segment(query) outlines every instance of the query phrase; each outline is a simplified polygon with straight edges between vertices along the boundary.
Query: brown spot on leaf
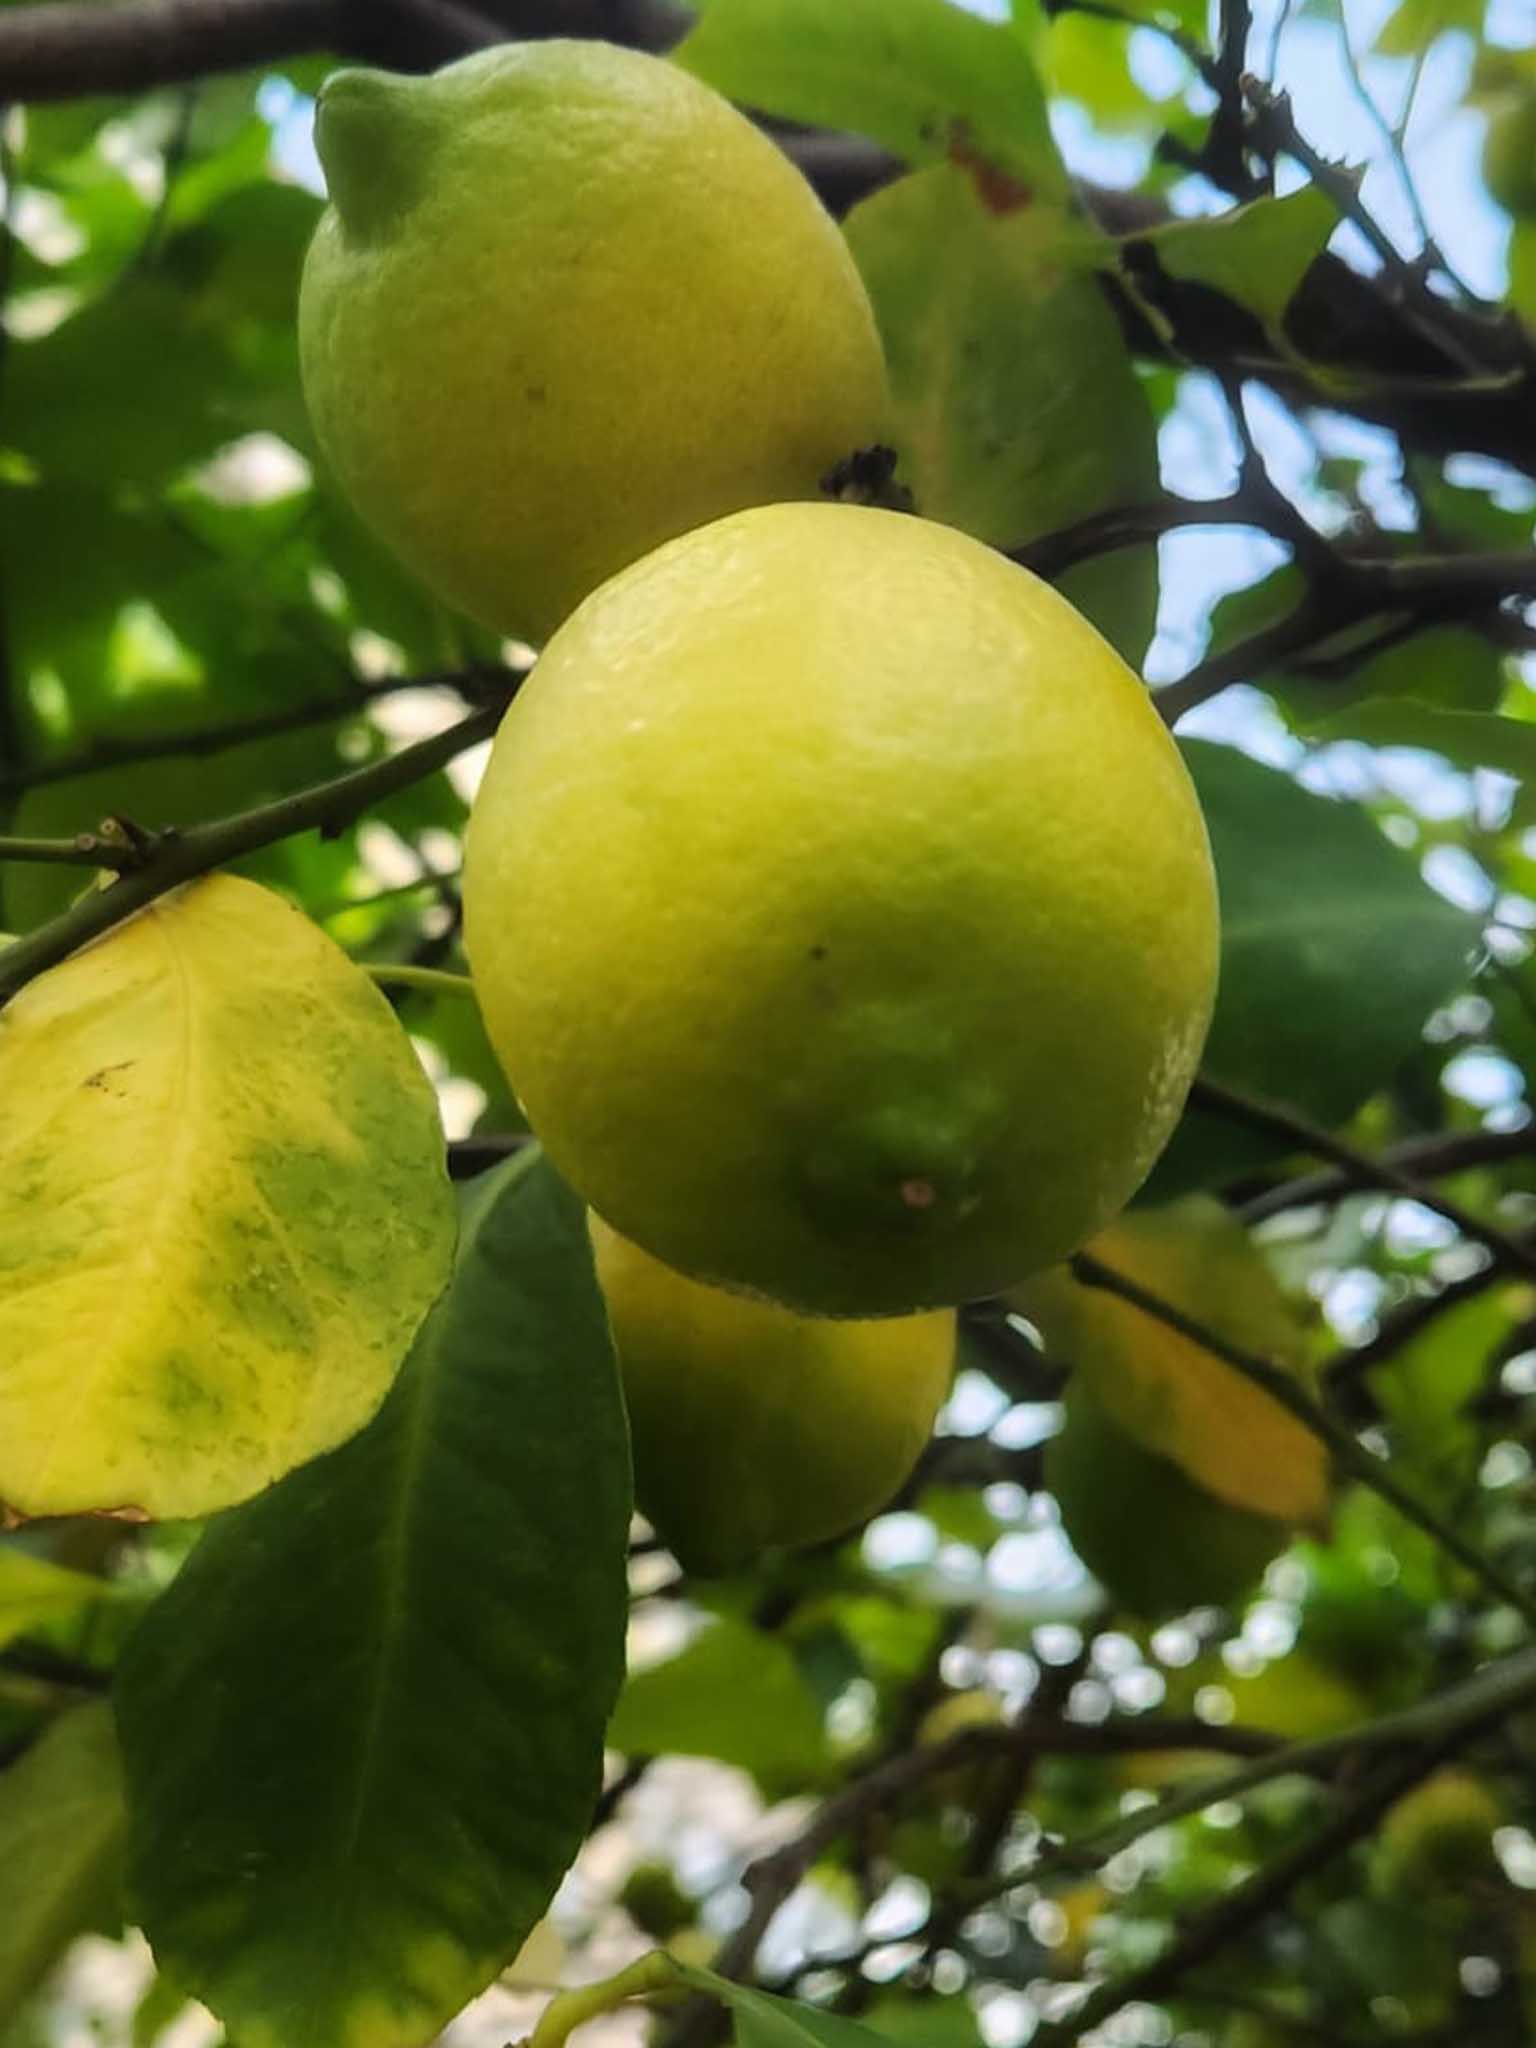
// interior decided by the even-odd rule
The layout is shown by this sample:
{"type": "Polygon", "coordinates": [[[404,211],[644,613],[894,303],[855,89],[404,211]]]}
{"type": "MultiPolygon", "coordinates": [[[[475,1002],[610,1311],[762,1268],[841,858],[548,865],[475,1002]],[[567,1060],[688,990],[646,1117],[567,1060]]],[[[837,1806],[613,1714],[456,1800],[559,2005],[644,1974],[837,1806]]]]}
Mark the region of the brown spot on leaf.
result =
{"type": "Polygon", "coordinates": [[[988,159],[977,146],[970,125],[964,119],[957,119],[951,124],[947,152],[950,161],[969,174],[983,206],[995,214],[1006,215],[1019,211],[1030,205],[1034,197],[1032,187],[988,159]]]}
{"type": "Polygon", "coordinates": [[[87,1076],[82,1086],[118,1094],[123,1092],[120,1085],[115,1083],[113,1078],[131,1068],[137,1062],[129,1059],[99,1069],[87,1076]]]}

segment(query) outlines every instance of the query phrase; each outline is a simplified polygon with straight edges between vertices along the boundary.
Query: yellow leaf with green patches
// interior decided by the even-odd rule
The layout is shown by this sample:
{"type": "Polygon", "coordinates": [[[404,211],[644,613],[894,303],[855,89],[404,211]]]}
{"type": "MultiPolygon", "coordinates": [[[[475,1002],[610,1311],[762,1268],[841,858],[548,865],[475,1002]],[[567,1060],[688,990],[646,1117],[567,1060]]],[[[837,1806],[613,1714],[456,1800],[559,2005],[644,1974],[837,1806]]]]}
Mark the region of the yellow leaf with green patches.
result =
{"type": "Polygon", "coordinates": [[[176,891],[27,987],[0,1016],[0,1498],[27,1515],[132,1507],[157,1518],[202,1515],[240,1500],[354,1433],[375,1411],[450,1268],[456,1224],[434,1094],[385,999],[333,943],[273,892],[220,875],[176,891]]]}

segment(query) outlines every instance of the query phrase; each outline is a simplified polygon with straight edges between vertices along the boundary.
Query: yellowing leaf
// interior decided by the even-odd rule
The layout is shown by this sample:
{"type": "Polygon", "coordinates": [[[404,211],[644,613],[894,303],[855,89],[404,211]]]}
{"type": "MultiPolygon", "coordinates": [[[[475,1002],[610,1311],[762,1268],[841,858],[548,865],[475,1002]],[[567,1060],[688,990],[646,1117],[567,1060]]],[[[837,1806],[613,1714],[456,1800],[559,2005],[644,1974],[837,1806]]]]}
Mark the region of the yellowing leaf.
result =
{"type": "Polygon", "coordinates": [[[0,1549],[0,1647],[44,1623],[65,1617],[108,1592],[106,1582],[63,1567],[19,1549],[8,1547],[0,1549]]]}
{"type": "MultiPolygon", "coordinates": [[[[1040,1326],[1049,1348],[1068,1360],[1112,1418],[1145,1447],[1167,1458],[1216,1497],[1252,1512],[1295,1523],[1319,1523],[1327,1507],[1327,1458],[1320,1442],[1266,1393],[1198,1344],[1108,1291],[1079,1285],[1063,1267],[1041,1276],[1018,1291],[1018,1305],[1040,1326]]],[[[1240,1348],[1295,1367],[1302,1354],[1301,1329],[1267,1265],[1238,1223],[1213,1198],[1195,1197],[1127,1214],[1088,1246],[1095,1258],[1240,1348]]]]}
{"type": "Polygon", "coordinates": [[[221,875],[175,892],[29,986],[0,1016],[0,1498],[29,1515],[131,1506],[157,1518],[200,1515],[234,1503],[355,1432],[376,1410],[450,1267],[456,1225],[434,1095],[385,1000],[333,943],[274,893],[221,875]]]}

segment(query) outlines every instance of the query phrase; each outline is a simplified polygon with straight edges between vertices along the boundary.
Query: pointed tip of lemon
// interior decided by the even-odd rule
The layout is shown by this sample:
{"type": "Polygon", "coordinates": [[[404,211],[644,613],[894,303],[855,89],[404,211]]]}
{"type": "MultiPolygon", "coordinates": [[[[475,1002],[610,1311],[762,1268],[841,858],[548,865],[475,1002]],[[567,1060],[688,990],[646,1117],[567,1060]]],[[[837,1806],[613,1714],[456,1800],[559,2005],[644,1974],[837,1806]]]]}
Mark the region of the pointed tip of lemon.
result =
{"type": "Polygon", "coordinates": [[[409,208],[421,190],[432,144],[432,126],[427,109],[427,81],[362,67],[350,67],[331,74],[322,84],[316,104],[315,147],[325,175],[329,198],[344,227],[353,234],[378,234],[409,208]]]}

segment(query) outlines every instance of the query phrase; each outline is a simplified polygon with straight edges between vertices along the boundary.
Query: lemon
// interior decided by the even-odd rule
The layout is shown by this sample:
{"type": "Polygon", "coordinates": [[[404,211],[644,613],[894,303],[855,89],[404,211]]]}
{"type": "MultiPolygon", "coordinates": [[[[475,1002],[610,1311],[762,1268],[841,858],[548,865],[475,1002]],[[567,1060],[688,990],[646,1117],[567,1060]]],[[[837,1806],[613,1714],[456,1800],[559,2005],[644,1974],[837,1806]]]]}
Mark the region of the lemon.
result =
{"type": "Polygon", "coordinates": [[[1072,1249],[1120,1207],[1150,1167],[1178,1115],[1209,1021],[1218,949],[1214,880],[1203,822],[1184,766],[1134,673],[1051,588],[967,535],[901,514],[825,503],[755,508],[670,543],[593,594],[559,633],[504,719],[470,820],[465,853],[466,944],[491,1042],[553,1160],[611,1225],[681,1270],[820,1314],[893,1315],[988,1294],[1072,1249]]]}
{"type": "Polygon", "coordinates": [[[1149,1450],[1116,1421],[1087,1384],[1075,1376],[1066,1396],[1064,1426],[1046,1446],[1044,1480],[1057,1501],[1064,1529],[1080,1559],[1118,1605],[1146,1619],[1158,1619],[1204,1605],[1230,1606],[1248,1592],[1290,1538],[1284,1523],[1230,1505],[1196,1483],[1171,1460],[1149,1450]]]}
{"type": "Polygon", "coordinates": [[[887,1503],[909,1475],[929,1435],[953,1373],[955,1317],[943,1312],[873,1323],[813,1319],[701,1285],[674,1272],[593,1218],[591,1228],[598,1275],[607,1303],[631,1426],[637,1503],[687,1570],[707,1574],[738,1569],[769,1548],[799,1546],[842,1535],[887,1503]]]}
{"type": "Polygon", "coordinates": [[[321,93],[315,137],[332,197],[306,260],[300,303],[301,362],[308,405],[322,449],[362,515],[414,571],[451,601],[496,629],[540,641],[596,584],[665,539],[750,503],[816,495],[824,473],[881,434],[887,397],[883,362],[870,305],[839,230],[785,156],[717,93],[666,62],[599,42],[555,40],[492,48],[422,80],[354,69],[333,75],[321,93]]]}

